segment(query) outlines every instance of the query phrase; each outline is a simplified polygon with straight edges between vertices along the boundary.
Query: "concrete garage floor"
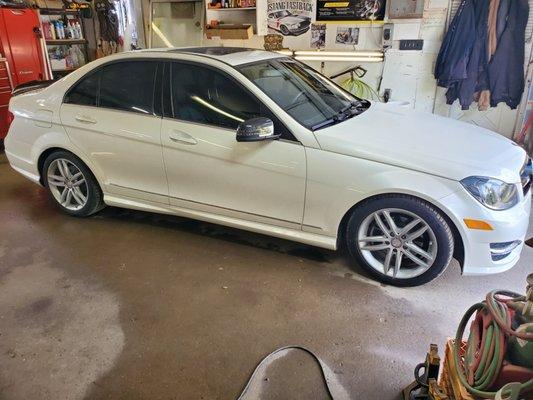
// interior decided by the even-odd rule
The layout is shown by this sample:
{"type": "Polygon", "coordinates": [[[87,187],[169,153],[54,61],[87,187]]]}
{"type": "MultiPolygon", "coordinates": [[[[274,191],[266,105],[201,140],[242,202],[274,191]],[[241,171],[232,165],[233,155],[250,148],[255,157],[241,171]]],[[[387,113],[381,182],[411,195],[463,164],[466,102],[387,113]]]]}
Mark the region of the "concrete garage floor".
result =
{"type": "MultiPolygon", "coordinates": [[[[439,279],[423,287],[404,289],[383,286],[365,278],[357,268],[353,269],[343,255],[295,243],[185,219],[110,208],[89,219],[75,219],[57,211],[44,190],[11,171],[3,154],[0,163],[0,399],[235,399],[258,360],[281,345],[302,344],[317,352],[334,372],[336,389],[355,399],[397,399],[401,389],[411,381],[414,365],[423,360],[429,343],[439,343],[441,350],[447,336],[453,335],[464,310],[494,288],[505,288],[523,292],[526,274],[532,271],[533,249],[526,249],[518,266],[508,273],[486,277],[461,277],[456,262],[439,279]]],[[[248,399],[327,399],[316,364],[306,354],[291,352],[272,363],[262,374],[248,399]]]]}

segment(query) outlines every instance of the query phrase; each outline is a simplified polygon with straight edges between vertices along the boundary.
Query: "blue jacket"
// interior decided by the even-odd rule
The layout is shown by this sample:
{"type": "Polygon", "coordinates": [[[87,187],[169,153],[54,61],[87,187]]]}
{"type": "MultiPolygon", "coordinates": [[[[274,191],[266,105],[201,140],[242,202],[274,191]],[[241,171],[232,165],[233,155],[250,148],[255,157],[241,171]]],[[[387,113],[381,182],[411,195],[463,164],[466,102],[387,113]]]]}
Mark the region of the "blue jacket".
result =
{"type": "Polygon", "coordinates": [[[495,106],[500,102],[505,102],[513,109],[519,104],[524,87],[524,57],[525,27],[527,23],[529,9],[528,0],[501,0],[498,11],[497,27],[498,43],[494,56],[489,61],[487,48],[489,0],[463,0],[446,34],[436,62],[435,75],[438,85],[449,89],[446,93],[447,104],[451,104],[458,99],[463,109],[467,109],[474,100],[475,93],[489,88],[491,92],[491,106],[495,106]]]}

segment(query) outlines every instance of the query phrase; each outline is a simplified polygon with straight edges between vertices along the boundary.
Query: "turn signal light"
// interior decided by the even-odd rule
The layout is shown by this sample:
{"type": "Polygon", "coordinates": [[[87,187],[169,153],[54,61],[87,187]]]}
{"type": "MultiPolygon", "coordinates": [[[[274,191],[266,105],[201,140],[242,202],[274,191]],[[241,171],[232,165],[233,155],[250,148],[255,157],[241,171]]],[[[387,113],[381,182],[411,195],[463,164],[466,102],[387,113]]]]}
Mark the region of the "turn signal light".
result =
{"type": "Polygon", "coordinates": [[[466,219],[465,217],[464,222],[469,229],[484,230],[490,231],[494,229],[493,228],[490,224],[486,222],[481,220],[471,219],[466,219]]]}

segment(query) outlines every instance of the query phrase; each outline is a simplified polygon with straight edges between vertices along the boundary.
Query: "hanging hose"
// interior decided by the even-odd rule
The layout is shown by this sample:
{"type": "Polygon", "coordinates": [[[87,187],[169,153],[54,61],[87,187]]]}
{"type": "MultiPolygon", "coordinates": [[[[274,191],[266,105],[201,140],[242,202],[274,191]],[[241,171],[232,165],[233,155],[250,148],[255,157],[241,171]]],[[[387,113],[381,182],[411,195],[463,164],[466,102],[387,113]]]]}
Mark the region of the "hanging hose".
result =
{"type": "Polygon", "coordinates": [[[513,292],[496,290],[488,293],[485,301],[471,306],[464,315],[458,327],[456,335],[453,356],[453,361],[461,383],[471,394],[487,399],[493,399],[499,396],[506,398],[517,393],[523,394],[533,389],[533,378],[523,383],[503,386],[500,393],[489,390],[497,379],[503,366],[508,338],[512,336],[528,341],[533,341],[533,332],[519,332],[512,328],[512,315],[519,312],[521,306],[527,301],[526,297],[513,292]],[[471,326],[471,332],[467,342],[467,346],[464,356],[464,366],[461,365],[461,359],[460,350],[464,332],[469,321],[476,311],[476,316],[471,326]]]}

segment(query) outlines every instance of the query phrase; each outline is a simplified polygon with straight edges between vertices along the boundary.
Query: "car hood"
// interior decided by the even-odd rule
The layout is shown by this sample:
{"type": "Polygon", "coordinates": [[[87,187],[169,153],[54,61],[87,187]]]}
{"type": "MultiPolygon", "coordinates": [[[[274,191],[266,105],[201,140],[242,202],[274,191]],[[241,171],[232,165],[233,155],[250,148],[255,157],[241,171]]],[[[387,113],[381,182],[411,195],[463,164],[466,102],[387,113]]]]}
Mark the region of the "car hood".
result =
{"type": "Polygon", "coordinates": [[[468,176],[489,176],[510,183],[519,183],[519,172],[525,161],[525,151],[503,136],[483,128],[448,118],[441,117],[433,114],[417,112],[406,108],[390,104],[372,103],[369,109],[359,115],[332,126],[315,131],[316,138],[323,150],[376,161],[402,167],[456,180],[460,180],[468,176]]]}

